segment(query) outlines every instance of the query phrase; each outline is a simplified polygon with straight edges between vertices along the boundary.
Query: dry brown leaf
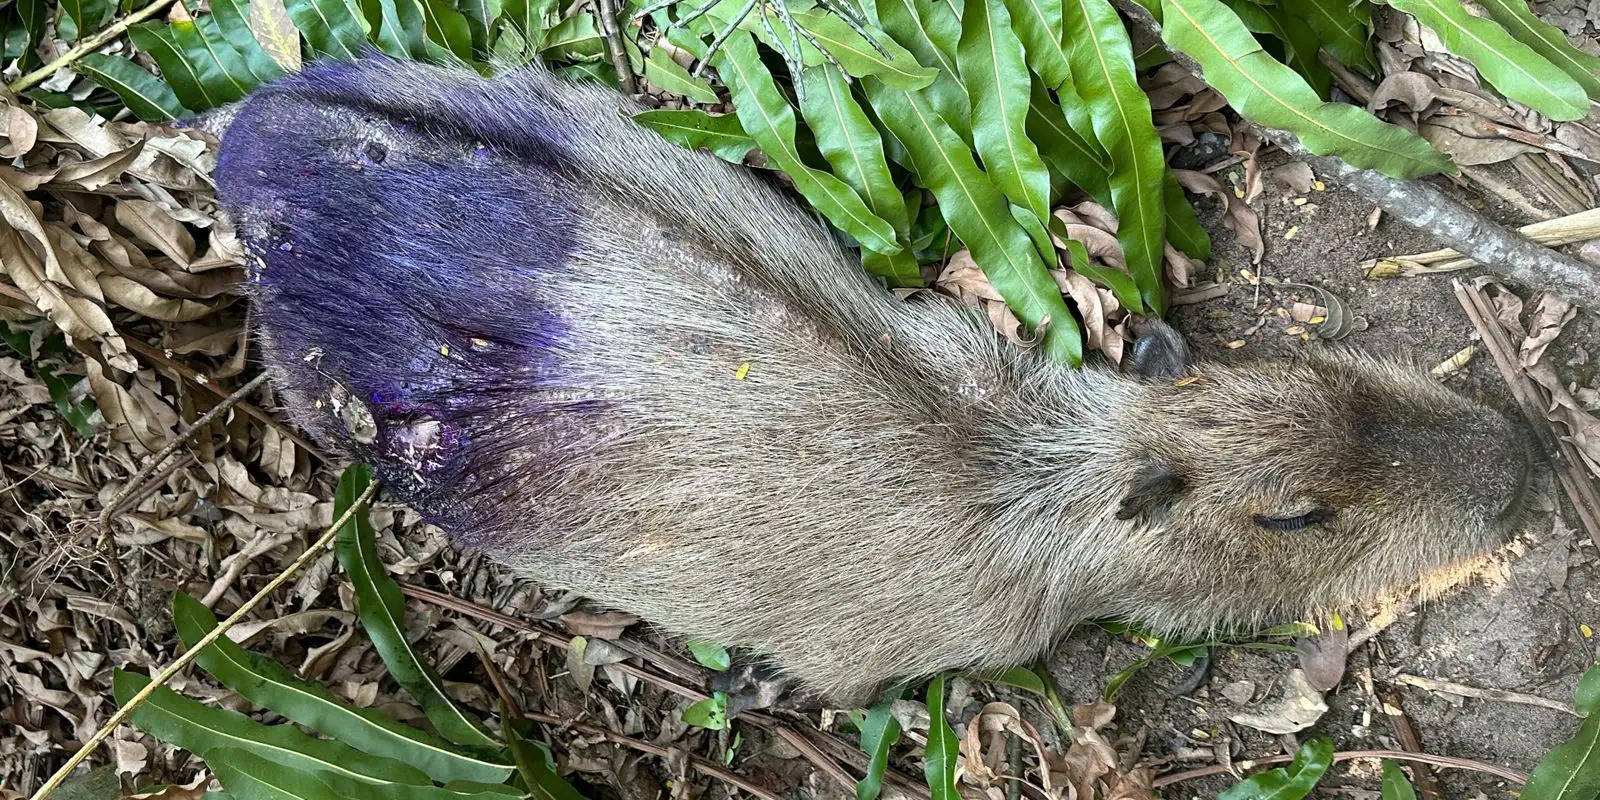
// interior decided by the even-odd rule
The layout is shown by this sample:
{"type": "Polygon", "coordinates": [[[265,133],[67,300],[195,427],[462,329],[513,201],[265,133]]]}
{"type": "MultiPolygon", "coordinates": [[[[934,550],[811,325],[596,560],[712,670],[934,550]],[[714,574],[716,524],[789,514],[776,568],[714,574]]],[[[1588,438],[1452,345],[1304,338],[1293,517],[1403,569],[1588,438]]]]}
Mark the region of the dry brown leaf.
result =
{"type": "Polygon", "coordinates": [[[1524,153],[1539,153],[1541,148],[1512,140],[1483,129],[1471,115],[1438,115],[1419,124],[1418,133],[1436,148],[1449,155],[1458,164],[1466,166],[1496,163],[1508,160],[1524,153]]]}
{"type": "Polygon", "coordinates": [[[142,241],[154,247],[181,266],[186,266],[193,261],[195,252],[195,241],[187,229],[162,207],[150,201],[134,199],[125,199],[115,205],[115,219],[142,241]]]}
{"type": "Polygon", "coordinates": [[[1239,200],[1213,176],[1195,171],[1174,169],[1173,174],[1183,188],[1192,193],[1214,196],[1222,202],[1224,213],[1223,220],[1225,225],[1234,232],[1240,244],[1252,251],[1252,264],[1259,264],[1264,255],[1264,239],[1261,232],[1259,216],[1248,204],[1239,200]]]}
{"type": "Polygon", "coordinates": [[[639,618],[635,615],[616,611],[606,611],[596,612],[577,610],[559,616],[561,621],[576,635],[612,640],[618,638],[626,628],[638,622],[639,618]]]}
{"type": "Polygon", "coordinates": [[[7,159],[14,159],[27,153],[33,149],[36,143],[39,131],[38,121],[29,110],[14,104],[14,99],[7,95],[7,143],[0,147],[0,157],[7,159]]]}
{"type": "Polygon", "coordinates": [[[42,113],[42,118],[47,127],[41,128],[40,135],[41,141],[76,145],[89,154],[91,158],[98,158],[122,151],[132,145],[133,141],[108,127],[105,120],[74,107],[47,110],[42,113]]]}
{"type": "Polygon", "coordinates": [[[1110,326],[1108,318],[1120,310],[1120,305],[1112,292],[1097,286],[1083,275],[1066,270],[1052,270],[1051,274],[1061,291],[1072,299],[1083,320],[1085,349],[1102,351],[1114,363],[1120,363],[1123,352],[1124,340],[1110,326]]]}
{"type": "Polygon", "coordinates": [[[1309,164],[1298,161],[1294,161],[1275,167],[1268,171],[1269,176],[1275,181],[1287,188],[1292,194],[1305,194],[1311,191],[1315,182],[1315,177],[1309,164]]]}
{"type": "Polygon", "coordinates": [[[107,376],[97,360],[91,358],[85,360],[85,367],[91,391],[95,398],[98,409],[111,429],[113,441],[136,444],[146,452],[157,452],[164,446],[170,431],[159,426],[157,421],[151,418],[144,404],[125,388],[107,376]]]}
{"type": "Polygon", "coordinates": [[[90,191],[94,191],[118,180],[139,156],[145,145],[144,141],[138,141],[129,147],[98,158],[62,165],[54,177],[55,181],[76,185],[90,191]]]}
{"type": "Polygon", "coordinates": [[[1233,722],[1273,734],[1285,734],[1298,732],[1317,722],[1328,709],[1321,692],[1311,682],[1303,670],[1295,668],[1290,670],[1284,683],[1282,696],[1261,704],[1253,711],[1240,710],[1229,714],[1228,718],[1233,722]]]}
{"type": "Polygon", "coordinates": [[[1529,323],[1528,334],[1518,347],[1521,365],[1528,368],[1540,360],[1549,346],[1562,331],[1566,324],[1576,316],[1577,309],[1572,303],[1554,294],[1547,292],[1540,296],[1533,310],[1529,323]]]}
{"type": "Polygon", "coordinates": [[[1439,83],[1432,78],[1422,73],[1405,71],[1388,74],[1378,85],[1369,99],[1367,106],[1368,111],[1377,112],[1383,110],[1391,103],[1399,103],[1411,114],[1421,114],[1434,102],[1438,100],[1439,83]]]}
{"type": "MultiPolygon", "coordinates": [[[[107,313],[101,305],[76,289],[86,276],[76,275],[79,280],[71,283],[32,205],[9,184],[0,181],[0,210],[9,226],[0,232],[0,264],[28,299],[73,341],[99,343],[103,355],[110,364],[120,370],[131,372],[137,369],[136,362],[115,330],[107,313]]],[[[98,295],[98,283],[94,281],[88,288],[98,295]]],[[[88,275],[87,280],[92,282],[95,276],[88,275]]]]}
{"type": "Polygon", "coordinates": [[[1153,787],[1154,777],[1154,768],[1136,768],[1120,776],[1106,796],[1106,800],[1157,800],[1157,795],[1153,787]]]}

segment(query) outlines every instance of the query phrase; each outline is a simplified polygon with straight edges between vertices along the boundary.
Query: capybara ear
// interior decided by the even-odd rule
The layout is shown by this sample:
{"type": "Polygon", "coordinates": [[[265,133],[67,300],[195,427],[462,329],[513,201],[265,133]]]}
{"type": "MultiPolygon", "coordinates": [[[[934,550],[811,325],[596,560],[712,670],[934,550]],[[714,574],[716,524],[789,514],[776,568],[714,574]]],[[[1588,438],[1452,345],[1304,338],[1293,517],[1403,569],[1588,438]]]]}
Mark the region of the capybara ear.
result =
{"type": "Polygon", "coordinates": [[[1147,320],[1145,329],[1134,342],[1123,362],[1123,371],[1149,379],[1176,380],[1188,376],[1190,359],[1189,350],[1181,334],[1162,320],[1152,318],[1147,320]]]}
{"type": "Polygon", "coordinates": [[[1164,505],[1176,499],[1186,489],[1186,479],[1176,468],[1166,462],[1151,460],[1134,478],[1116,513],[1116,519],[1131,520],[1152,508],[1164,505]]]}

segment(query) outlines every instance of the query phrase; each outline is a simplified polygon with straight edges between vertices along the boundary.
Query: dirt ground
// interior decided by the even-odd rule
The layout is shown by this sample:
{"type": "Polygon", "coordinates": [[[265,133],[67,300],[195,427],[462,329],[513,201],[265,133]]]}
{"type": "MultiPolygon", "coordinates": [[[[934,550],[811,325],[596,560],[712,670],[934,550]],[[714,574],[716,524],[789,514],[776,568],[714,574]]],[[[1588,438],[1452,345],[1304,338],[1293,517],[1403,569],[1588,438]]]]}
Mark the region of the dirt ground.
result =
{"type": "MultiPolygon", "coordinates": [[[[1595,546],[1573,527],[1573,518],[1546,475],[1541,481],[1544,511],[1533,515],[1522,538],[1503,551],[1490,575],[1421,605],[1351,654],[1345,679],[1326,697],[1330,710],[1299,737],[1326,733],[1341,751],[1397,747],[1396,734],[1376,695],[1396,690],[1426,752],[1496,763],[1526,773],[1549,748],[1572,735],[1577,720],[1567,713],[1523,704],[1465,698],[1400,684],[1398,674],[1430,677],[1481,688],[1524,693],[1568,704],[1580,673],[1597,658],[1591,626],[1600,625],[1595,546]]],[[[1368,258],[1432,250],[1439,245],[1397,222],[1384,220],[1368,233],[1369,203],[1332,185],[1298,205],[1286,188],[1269,179],[1259,203],[1267,253],[1258,268],[1249,267],[1250,255],[1217,223],[1213,205],[1202,201],[1202,217],[1217,238],[1216,271],[1233,283],[1227,296],[1181,309],[1177,321],[1198,351],[1216,357],[1246,357],[1310,346],[1283,331],[1294,323],[1271,313],[1296,298],[1296,291],[1257,290],[1240,279],[1240,269],[1252,269],[1269,278],[1321,286],[1368,323],[1343,341],[1374,352],[1401,352],[1428,364],[1441,363],[1477,338],[1451,290],[1450,275],[1366,282],[1355,265],[1368,258]],[[1269,321],[1250,335],[1264,313],[1269,321]]],[[[1231,739],[1234,760],[1286,752],[1285,741],[1226,720],[1233,702],[1221,690],[1236,684],[1228,693],[1256,708],[1276,703],[1295,656],[1218,647],[1209,681],[1186,696],[1172,692],[1189,677],[1186,669],[1166,663],[1138,672],[1118,697],[1118,733],[1131,736],[1144,728],[1146,757],[1171,757],[1177,769],[1183,756],[1211,758],[1218,739],[1231,739]]],[[[1093,627],[1074,635],[1052,663],[1055,676],[1076,701],[1092,700],[1106,680],[1150,651],[1093,627]]],[[[1509,392],[1487,354],[1480,351],[1467,367],[1446,379],[1455,388],[1515,415],[1509,392]]],[[[1582,384],[1594,378],[1587,351],[1596,343],[1594,319],[1585,312],[1562,335],[1556,362],[1566,377],[1582,384]]],[[[1448,797],[1514,797],[1516,787],[1481,773],[1443,769],[1441,776],[1448,797]]],[[[1324,785],[1355,787],[1343,795],[1376,797],[1376,761],[1338,763],[1324,785]]],[[[1211,797],[1232,782],[1214,777],[1168,788],[1168,797],[1211,797]]],[[[1485,212],[1510,225],[1527,222],[1492,206],[1485,212]]]]}

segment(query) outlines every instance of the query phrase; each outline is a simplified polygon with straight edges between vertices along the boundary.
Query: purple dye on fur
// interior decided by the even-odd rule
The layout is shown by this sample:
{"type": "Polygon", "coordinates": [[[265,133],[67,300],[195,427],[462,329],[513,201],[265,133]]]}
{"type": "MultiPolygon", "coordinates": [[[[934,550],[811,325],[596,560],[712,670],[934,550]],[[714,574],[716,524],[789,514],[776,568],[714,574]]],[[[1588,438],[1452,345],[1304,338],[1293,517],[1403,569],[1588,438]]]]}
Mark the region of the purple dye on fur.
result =
{"type": "Polygon", "coordinates": [[[574,250],[579,209],[562,198],[559,147],[540,120],[555,116],[544,108],[495,109],[488,125],[482,83],[440,93],[424,116],[398,99],[391,108],[382,99],[398,89],[367,61],[316,66],[247,97],[226,133],[216,173],[219,198],[238,224],[245,245],[262,261],[251,271],[257,322],[269,349],[268,361],[290,366],[286,397],[297,404],[365,400],[377,433],[359,441],[351,435],[351,415],[331,406],[300,410],[297,420],[324,444],[372,462],[387,485],[437,523],[459,529],[474,522],[461,497],[472,486],[510,482],[491,463],[516,447],[508,421],[589,410],[597,401],[540,401],[581,387],[564,384],[558,354],[566,323],[539,298],[540,276],[562,268],[574,250]],[[526,115],[511,132],[509,114],[526,115]]]}

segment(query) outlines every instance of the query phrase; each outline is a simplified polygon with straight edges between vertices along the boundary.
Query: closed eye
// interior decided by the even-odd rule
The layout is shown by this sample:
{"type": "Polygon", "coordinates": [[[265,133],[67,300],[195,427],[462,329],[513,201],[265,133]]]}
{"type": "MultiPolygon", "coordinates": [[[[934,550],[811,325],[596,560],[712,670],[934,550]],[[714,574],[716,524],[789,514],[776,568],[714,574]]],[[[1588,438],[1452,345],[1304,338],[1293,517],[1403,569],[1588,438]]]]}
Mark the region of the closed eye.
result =
{"type": "Polygon", "coordinates": [[[1324,507],[1315,509],[1305,514],[1291,517],[1281,517],[1255,516],[1254,521],[1259,525],[1272,530],[1283,531],[1298,531],[1310,526],[1324,523],[1330,521],[1334,516],[1334,510],[1324,507]]]}

